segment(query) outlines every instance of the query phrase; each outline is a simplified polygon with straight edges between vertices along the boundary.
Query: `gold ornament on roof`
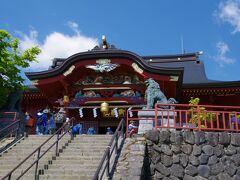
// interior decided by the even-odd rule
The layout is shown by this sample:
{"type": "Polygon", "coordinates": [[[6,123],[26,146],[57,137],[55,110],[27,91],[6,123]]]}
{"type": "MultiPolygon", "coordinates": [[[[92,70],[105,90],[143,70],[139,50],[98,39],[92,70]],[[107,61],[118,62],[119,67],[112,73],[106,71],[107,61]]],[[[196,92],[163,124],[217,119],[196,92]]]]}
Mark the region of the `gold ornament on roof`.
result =
{"type": "Polygon", "coordinates": [[[109,111],[109,104],[106,102],[102,102],[104,103],[101,103],[100,111],[103,113],[108,113],[109,111]]]}

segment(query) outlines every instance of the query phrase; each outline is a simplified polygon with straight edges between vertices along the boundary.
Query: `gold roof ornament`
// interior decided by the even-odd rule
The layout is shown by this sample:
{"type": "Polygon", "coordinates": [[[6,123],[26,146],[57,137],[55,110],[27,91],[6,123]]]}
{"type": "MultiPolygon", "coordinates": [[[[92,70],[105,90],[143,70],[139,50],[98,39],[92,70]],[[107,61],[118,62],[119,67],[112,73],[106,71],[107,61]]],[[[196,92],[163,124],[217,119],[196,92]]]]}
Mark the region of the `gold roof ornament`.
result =
{"type": "Polygon", "coordinates": [[[69,105],[69,97],[66,95],[64,95],[63,98],[63,103],[67,105],[68,103],[69,105]]]}
{"type": "Polygon", "coordinates": [[[104,49],[108,49],[108,44],[106,38],[106,36],[104,35],[102,35],[102,48],[104,49]]]}
{"type": "Polygon", "coordinates": [[[108,113],[109,111],[109,104],[106,102],[102,102],[104,103],[101,103],[100,111],[103,113],[108,113]]]}

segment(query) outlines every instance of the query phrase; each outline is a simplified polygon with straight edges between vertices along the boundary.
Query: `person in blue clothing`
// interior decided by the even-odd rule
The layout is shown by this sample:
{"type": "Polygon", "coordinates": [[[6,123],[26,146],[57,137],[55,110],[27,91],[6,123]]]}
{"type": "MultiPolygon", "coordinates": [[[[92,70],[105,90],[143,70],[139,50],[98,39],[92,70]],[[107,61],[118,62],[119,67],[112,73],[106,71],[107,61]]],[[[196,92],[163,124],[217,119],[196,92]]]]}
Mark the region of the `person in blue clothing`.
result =
{"type": "Polygon", "coordinates": [[[44,108],[42,117],[43,119],[42,124],[43,130],[43,134],[45,134],[43,135],[48,134],[48,126],[47,125],[49,117],[50,119],[49,113],[50,113],[49,109],[45,109],[44,108]]]}
{"type": "Polygon", "coordinates": [[[54,134],[56,129],[55,116],[54,111],[52,114],[51,112],[50,119],[48,121],[47,125],[47,129],[49,134],[54,134]]]}
{"type": "Polygon", "coordinates": [[[238,119],[238,118],[235,114],[231,114],[231,121],[232,127],[230,127],[234,129],[237,127],[235,126],[240,124],[240,119],[238,119]]]}
{"type": "Polygon", "coordinates": [[[38,135],[42,135],[43,133],[43,123],[42,125],[43,119],[43,114],[42,110],[40,110],[38,111],[36,116],[37,116],[36,130],[36,134],[38,135]]]}
{"type": "Polygon", "coordinates": [[[82,134],[82,124],[79,123],[75,125],[72,127],[72,134],[74,135],[78,134],[82,134]]]}
{"type": "Polygon", "coordinates": [[[88,128],[87,134],[90,135],[96,134],[95,133],[94,127],[89,127],[91,128],[88,128]]]}
{"type": "Polygon", "coordinates": [[[113,132],[110,126],[109,128],[108,126],[106,134],[110,134],[109,135],[113,134],[113,132]]]}
{"type": "Polygon", "coordinates": [[[128,132],[130,137],[132,137],[133,134],[137,133],[138,129],[138,126],[136,126],[134,121],[130,121],[130,124],[128,126],[128,132]]]}

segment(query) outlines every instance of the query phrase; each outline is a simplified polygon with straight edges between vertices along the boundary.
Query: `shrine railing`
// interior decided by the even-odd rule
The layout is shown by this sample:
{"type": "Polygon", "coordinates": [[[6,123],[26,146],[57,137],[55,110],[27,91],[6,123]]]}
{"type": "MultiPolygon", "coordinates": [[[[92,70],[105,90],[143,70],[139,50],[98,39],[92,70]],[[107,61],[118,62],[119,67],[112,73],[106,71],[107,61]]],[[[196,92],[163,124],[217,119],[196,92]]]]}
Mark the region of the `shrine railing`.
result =
{"type": "MultiPolygon", "coordinates": [[[[176,104],[156,104],[154,109],[144,110],[135,109],[127,111],[127,128],[130,121],[135,121],[135,125],[139,127],[139,120],[152,120],[153,126],[155,128],[185,129],[197,130],[202,131],[231,131],[240,132],[240,106],[222,106],[200,105],[176,104]]],[[[130,132],[126,131],[126,135],[130,132]]]]}

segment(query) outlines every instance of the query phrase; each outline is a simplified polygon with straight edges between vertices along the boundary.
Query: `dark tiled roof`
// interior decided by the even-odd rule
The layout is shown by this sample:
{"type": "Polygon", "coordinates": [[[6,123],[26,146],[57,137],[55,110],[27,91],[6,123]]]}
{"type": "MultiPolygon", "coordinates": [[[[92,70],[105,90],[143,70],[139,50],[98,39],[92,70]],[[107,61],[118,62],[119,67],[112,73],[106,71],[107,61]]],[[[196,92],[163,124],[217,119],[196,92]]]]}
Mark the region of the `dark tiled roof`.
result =
{"type": "Polygon", "coordinates": [[[152,66],[161,67],[183,67],[184,69],[183,83],[186,84],[194,84],[209,83],[218,82],[220,81],[210,80],[208,79],[205,72],[204,63],[201,61],[197,60],[188,60],[170,61],[169,62],[165,61],[163,62],[151,60],[153,61],[149,62],[152,66]]]}
{"type": "Polygon", "coordinates": [[[49,69],[53,69],[60,66],[66,59],[64,58],[54,58],[53,61],[52,65],[49,67],[49,69]]]}
{"type": "Polygon", "coordinates": [[[224,81],[212,80],[208,79],[206,74],[205,71],[204,62],[199,59],[199,53],[192,53],[188,54],[169,55],[165,56],[145,56],[143,57],[147,62],[153,66],[165,68],[172,68],[172,67],[176,68],[180,67],[184,68],[183,83],[183,87],[188,88],[210,87],[218,88],[229,87],[239,87],[240,85],[240,81],[224,81]]]}

